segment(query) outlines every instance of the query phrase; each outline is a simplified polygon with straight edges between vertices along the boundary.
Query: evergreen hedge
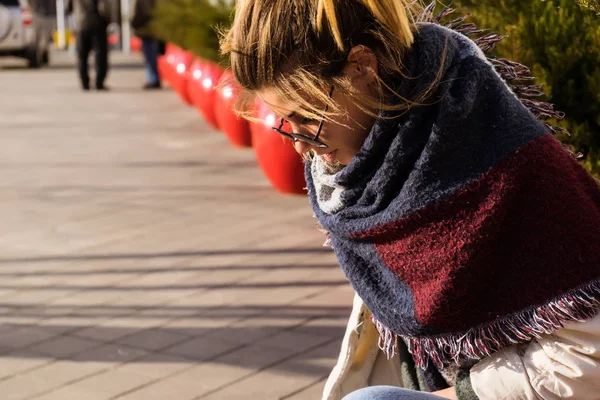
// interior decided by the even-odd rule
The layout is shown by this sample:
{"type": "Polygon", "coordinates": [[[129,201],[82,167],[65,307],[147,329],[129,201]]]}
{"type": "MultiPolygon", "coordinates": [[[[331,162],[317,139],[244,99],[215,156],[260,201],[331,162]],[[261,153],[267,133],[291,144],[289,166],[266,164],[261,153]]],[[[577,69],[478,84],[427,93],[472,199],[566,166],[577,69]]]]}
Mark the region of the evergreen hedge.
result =
{"type": "Polygon", "coordinates": [[[225,59],[219,55],[219,38],[216,28],[229,25],[233,16],[233,2],[226,0],[158,0],[154,10],[154,18],[151,24],[151,30],[154,35],[163,40],[178,46],[196,55],[209,60],[221,63],[226,63],[225,59]]]}
{"type": "Polygon", "coordinates": [[[579,4],[571,0],[502,0],[491,3],[486,3],[476,0],[456,0],[455,4],[460,11],[471,13],[473,21],[479,26],[508,35],[495,50],[495,55],[517,61],[532,68],[532,74],[536,78],[535,83],[544,85],[542,90],[548,95],[543,99],[554,104],[556,109],[566,113],[565,119],[557,124],[570,131],[571,136],[559,135],[559,139],[584,154],[583,162],[586,167],[596,175],[600,174],[600,17],[593,11],[600,11],[600,7],[597,0],[580,0],[579,4]]]}

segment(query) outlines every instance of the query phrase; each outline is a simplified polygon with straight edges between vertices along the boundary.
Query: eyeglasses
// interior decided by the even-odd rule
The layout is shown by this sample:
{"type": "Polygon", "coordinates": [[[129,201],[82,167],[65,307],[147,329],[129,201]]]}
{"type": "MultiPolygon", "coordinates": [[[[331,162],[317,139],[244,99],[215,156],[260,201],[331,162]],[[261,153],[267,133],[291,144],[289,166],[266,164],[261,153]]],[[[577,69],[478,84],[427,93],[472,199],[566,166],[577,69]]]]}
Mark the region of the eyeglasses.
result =
{"type": "MultiPolygon", "coordinates": [[[[320,148],[329,148],[326,144],[319,140],[318,139],[320,135],[324,122],[325,115],[328,110],[328,104],[326,104],[325,108],[322,114],[322,117],[315,135],[313,138],[309,136],[292,132],[287,132],[282,129],[285,119],[281,118],[280,122],[279,127],[272,127],[273,131],[274,130],[286,138],[291,140],[295,143],[299,141],[305,142],[315,147],[320,148]]],[[[332,85],[329,95],[330,100],[333,93],[334,88],[332,85]]]]}

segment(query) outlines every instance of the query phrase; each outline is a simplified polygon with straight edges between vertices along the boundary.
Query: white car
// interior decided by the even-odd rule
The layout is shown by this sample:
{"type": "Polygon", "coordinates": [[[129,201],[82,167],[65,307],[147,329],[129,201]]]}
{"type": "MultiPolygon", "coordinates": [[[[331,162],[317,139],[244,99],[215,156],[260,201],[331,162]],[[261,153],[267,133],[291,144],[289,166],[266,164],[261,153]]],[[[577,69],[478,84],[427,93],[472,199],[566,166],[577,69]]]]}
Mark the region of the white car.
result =
{"type": "Polygon", "coordinates": [[[32,68],[37,68],[44,64],[48,63],[48,56],[51,44],[51,36],[54,22],[52,17],[39,14],[34,12],[25,0],[0,0],[0,56],[6,56],[21,57],[28,60],[28,66],[32,68]]]}

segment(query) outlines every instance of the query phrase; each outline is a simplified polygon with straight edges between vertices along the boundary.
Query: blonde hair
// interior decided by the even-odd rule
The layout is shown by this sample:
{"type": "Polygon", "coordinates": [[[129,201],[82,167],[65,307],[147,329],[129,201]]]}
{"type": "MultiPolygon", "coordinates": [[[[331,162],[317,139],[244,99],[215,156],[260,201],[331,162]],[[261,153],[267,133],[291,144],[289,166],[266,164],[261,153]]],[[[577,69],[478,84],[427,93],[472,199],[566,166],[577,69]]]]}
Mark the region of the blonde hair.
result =
{"type": "MultiPolygon", "coordinates": [[[[320,118],[324,104],[328,104],[329,112],[327,117],[343,112],[336,103],[328,97],[328,88],[334,85],[336,91],[349,95],[360,109],[376,117],[378,110],[398,110],[408,108],[418,100],[405,100],[391,104],[386,100],[391,92],[395,94],[389,84],[396,77],[405,75],[403,62],[414,41],[415,19],[423,11],[417,1],[399,0],[237,0],[234,21],[229,31],[222,33],[221,50],[224,54],[229,54],[231,67],[234,76],[250,95],[266,88],[273,89],[281,99],[299,104],[298,114],[310,118],[320,118]],[[375,96],[358,92],[343,73],[350,50],[357,45],[364,45],[371,49],[378,61],[378,71],[375,83],[375,96]]],[[[238,109],[244,109],[248,96],[241,98],[242,105],[238,109]]]]}

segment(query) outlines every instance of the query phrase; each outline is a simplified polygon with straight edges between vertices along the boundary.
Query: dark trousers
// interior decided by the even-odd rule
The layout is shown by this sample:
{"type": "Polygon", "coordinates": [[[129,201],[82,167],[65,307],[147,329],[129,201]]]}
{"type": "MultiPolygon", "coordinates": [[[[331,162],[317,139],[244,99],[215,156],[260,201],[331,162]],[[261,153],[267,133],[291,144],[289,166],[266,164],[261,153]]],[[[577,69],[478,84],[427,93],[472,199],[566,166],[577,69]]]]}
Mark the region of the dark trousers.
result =
{"type": "Polygon", "coordinates": [[[142,50],[144,57],[145,61],[146,77],[147,83],[152,84],[160,84],[160,79],[159,74],[157,66],[158,48],[159,44],[157,40],[153,38],[147,37],[142,37],[142,50]]]}
{"type": "Polygon", "coordinates": [[[79,74],[82,86],[85,88],[89,88],[88,60],[90,52],[93,49],[95,53],[96,75],[96,87],[100,88],[104,86],[104,81],[108,72],[108,43],[107,32],[105,26],[100,28],[82,30],[77,33],[77,44],[78,66],[79,74]]]}

